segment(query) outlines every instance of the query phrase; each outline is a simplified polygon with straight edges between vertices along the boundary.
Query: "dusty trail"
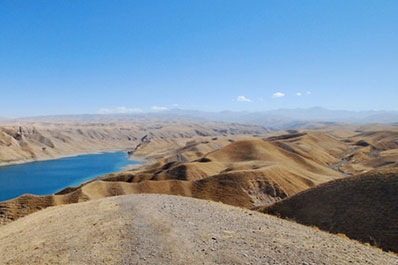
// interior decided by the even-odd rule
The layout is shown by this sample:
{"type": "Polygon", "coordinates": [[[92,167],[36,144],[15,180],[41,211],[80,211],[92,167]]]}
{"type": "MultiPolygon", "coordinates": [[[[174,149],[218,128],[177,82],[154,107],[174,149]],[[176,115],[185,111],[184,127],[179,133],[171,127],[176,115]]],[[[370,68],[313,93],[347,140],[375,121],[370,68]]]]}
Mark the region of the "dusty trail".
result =
{"type": "Polygon", "coordinates": [[[0,264],[158,264],[378,264],[398,264],[397,257],[368,246],[294,223],[266,215],[213,202],[176,196],[141,194],[114,197],[69,205],[48,208],[13,222],[0,228],[0,264]]]}

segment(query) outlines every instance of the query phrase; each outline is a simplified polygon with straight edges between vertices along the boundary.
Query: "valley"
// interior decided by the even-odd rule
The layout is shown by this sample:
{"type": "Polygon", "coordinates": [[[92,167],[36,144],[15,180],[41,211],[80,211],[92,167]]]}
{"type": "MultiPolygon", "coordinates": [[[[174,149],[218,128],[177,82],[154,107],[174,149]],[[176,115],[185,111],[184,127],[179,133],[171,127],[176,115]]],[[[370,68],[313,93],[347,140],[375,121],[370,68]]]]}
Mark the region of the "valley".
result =
{"type": "MultiPolygon", "coordinates": [[[[120,133],[116,143],[121,145],[128,140],[130,159],[144,161],[143,165],[122,172],[107,174],[76,187],[69,187],[55,194],[46,196],[26,195],[0,203],[0,224],[7,224],[27,215],[48,207],[83,202],[121,195],[146,194],[156,194],[175,195],[217,202],[245,209],[257,211],[284,217],[334,233],[341,233],[351,238],[377,246],[390,251],[398,251],[395,247],[395,227],[386,225],[375,234],[369,230],[361,230],[361,236],[354,231],[354,226],[338,225],[338,219],[350,220],[350,216],[338,215],[331,216],[326,215],[318,220],[319,209],[324,209],[325,213],[332,213],[336,211],[327,206],[331,197],[342,200],[335,203],[341,207],[350,197],[345,197],[344,192],[336,190],[334,195],[320,191],[324,187],[333,187],[334,183],[344,183],[358,174],[385,175],[394,183],[398,177],[396,170],[398,158],[398,129],[376,125],[358,126],[330,126],[314,130],[301,129],[284,131],[269,131],[264,128],[246,126],[237,131],[238,124],[226,129],[206,129],[203,124],[200,131],[194,124],[186,127],[152,127],[138,135],[120,133]],[[317,194],[315,199],[299,199],[303,204],[303,212],[296,210],[297,204],[296,199],[313,193],[317,194]],[[290,201],[294,202],[291,211],[283,205],[289,205],[290,201]],[[326,218],[333,223],[326,225],[322,218],[326,218]],[[391,233],[390,237],[385,237],[386,233],[391,233]],[[132,141],[122,137],[131,137],[132,141]]],[[[388,202],[397,201],[396,188],[390,187],[389,197],[382,197],[381,191],[375,191],[372,204],[365,199],[357,198],[354,191],[348,191],[352,200],[357,200],[365,208],[374,206],[377,212],[384,212],[392,225],[396,221],[394,206],[388,206],[388,202]]],[[[364,210],[352,217],[362,219],[372,213],[364,210]]],[[[91,126],[81,137],[87,137],[92,130],[91,126]]],[[[54,138],[54,132],[41,129],[54,138]]],[[[365,185],[360,189],[373,189],[365,185]]],[[[43,142],[35,143],[40,147],[43,142]]],[[[373,225],[380,222],[375,219],[373,225]]],[[[353,224],[359,222],[352,219],[353,224]]]]}

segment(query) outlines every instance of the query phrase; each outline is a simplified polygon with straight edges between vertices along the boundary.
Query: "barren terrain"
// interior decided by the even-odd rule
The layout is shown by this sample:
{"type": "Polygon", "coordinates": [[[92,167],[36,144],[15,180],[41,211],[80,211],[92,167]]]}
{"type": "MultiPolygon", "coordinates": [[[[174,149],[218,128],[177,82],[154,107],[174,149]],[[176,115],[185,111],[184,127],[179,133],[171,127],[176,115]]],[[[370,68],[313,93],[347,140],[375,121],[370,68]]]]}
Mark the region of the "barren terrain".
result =
{"type": "MultiPolygon", "coordinates": [[[[15,220],[48,207],[75,203],[128,194],[151,193],[177,195],[219,202],[248,209],[254,209],[293,219],[308,225],[316,226],[327,231],[344,234],[349,237],[378,246],[386,250],[397,251],[395,247],[397,240],[394,223],[396,223],[396,195],[395,180],[398,157],[397,146],[398,132],[394,127],[370,126],[332,126],[314,130],[305,130],[269,132],[264,128],[255,127],[243,128],[238,125],[225,131],[222,127],[212,128],[202,127],[200,131],[196,125],[188,124],[183,128],[170,125],[147,128],[140,138],[129,140],[133,147],[128,149],[132,159],[146,161],[143,166],[118,173],[109,174],[83,184],[78,187],[69,187],[53,195],[42,196],[26,195],[0,203],[0,223],[9,227],[15,220]],[[373,174],[374,170],[381,172],[388,172],[369,176],[373,181],[355,181],[364,177],[348,177],[357,174],[373,174]],[[352,183],[343,186],[338,183],[352,183]],[[324,192],[325,187],[332,187],[324,192]],[[389,181],[384,181],[385,175],[389,181]]],[[[82,138],[87,139],[88,131],[97,131],[98,127],[84,132],[82,138]]],[[[122,147],[125,140],[125,136],[118,138],[122,147]]],[[[118,132],[130,130],[113,129],[118,132]]],[[[57,130],[49,129],[52,134],[57,130]]],[[[26,134],[22,138],[30,139],[26,134]]]]}
{"type": "Polygon", "coordinates": [[[270,216],[213,202],[175,196],[142,194],[138,195],[121,196],[65,206],[52,207],[26,217],[0,228],[0,260],[4,265],[32,264],[250,264],[381,264],[392,265],[398,262],[397,257],[368,246],[291,222],[286,221],[270,216]]]}
{"type": "Polygon", "coordinates": [[[397,225],[398,221],[398,169],[385,169],[372,171],[358,176],[335,180],[305,191],[268,207],[259,208],[260,211],[291,219],[304,224],[318,227],[323,230],[335,233],[341,233],[346,235],[351,238],[377,246],[387,251],[391,251],[398,252],[398,229],[397,225]]]}
{"type": "Polygon", "coordinates": [[[331,154],[343,152],[347,147],[330,137],[321,133],[314,132],[299,134],[295,133],[267,138],[231,141],[225,137],[208,139],[189,140],[184,146],[174,149],[165,148],[167,156],[162,150],[160,142],[176,145],[177,141],[168,139],[162,140],[157,139],[144,141],[133,154],[151,152],[157,148],[161,158],[142,167],[121,173],[110,174],[77,187],[65,189],[54,195],[42,196],[25,195],[12,200],[0,203],[0,223],[7,223],[38,210],[51,206],[72,203],[118,195],[142,193],[156,193],[178,195],[218,201],[231,205],[249,208],[271,204],[282,199],[324,182],[343,177],[342,174],[330,168],[329,164],[339,161],[331,154]],[[319,139],[328,140],[322,145],[319,139]],[[312,156],[308,149],[316,155],[312,156]]]}
{"type": "Polygon", "coordinates": [[[214,136],[248,134],[263,134],[269,132],[267,128],[254,125],[246,125],[222,123],[206,122],[201,123],[185,121],[172,121],[125,123],[63,122],[39,122],[35,121],[27,122],[15,121],[7,125],[0,126],[0,166],[34,161],[51,159],[82,154],[121,150],[132,150],[143,141],[151,139],[188,139],[197,136],[214,136]]]}

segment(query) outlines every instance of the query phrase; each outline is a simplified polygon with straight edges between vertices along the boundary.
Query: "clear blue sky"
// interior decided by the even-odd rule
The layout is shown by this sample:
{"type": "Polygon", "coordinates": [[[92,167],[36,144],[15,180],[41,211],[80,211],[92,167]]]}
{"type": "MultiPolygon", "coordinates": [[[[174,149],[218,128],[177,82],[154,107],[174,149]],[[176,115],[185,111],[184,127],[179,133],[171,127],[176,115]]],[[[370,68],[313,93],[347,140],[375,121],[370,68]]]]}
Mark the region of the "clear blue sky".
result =
{"type": "Polygon", "coordinates": [[[230,110],[247,110],[251,111],[288,108],[320,106],[335,109],[364,110],[375,109],[398,110],[398,1],[365,0],[299,1],[194,0],[190,1],[99,1],[23,1],[5,0],[0,2],[0,116],[16,117],[33,115],[147,111],[166,108],[196,109],[213,111],[230,110]]]}

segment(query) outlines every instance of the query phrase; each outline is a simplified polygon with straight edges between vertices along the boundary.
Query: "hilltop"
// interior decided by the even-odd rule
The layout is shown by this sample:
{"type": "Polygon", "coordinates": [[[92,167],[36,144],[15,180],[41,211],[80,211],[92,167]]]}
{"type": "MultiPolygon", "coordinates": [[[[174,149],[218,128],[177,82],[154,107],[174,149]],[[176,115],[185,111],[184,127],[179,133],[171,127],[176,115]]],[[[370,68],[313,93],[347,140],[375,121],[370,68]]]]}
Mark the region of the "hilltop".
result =
{"type": "Polygon", "coordinates": [[[120,196],[71,205],[48,208],[0,228],[0,259],[4,265],[29,264],[178,264],[354,264],[397,264],[397,257],[362,244],[270,216],[213,202],[175,196],[142,194],[138,195],[120,196]]]}

